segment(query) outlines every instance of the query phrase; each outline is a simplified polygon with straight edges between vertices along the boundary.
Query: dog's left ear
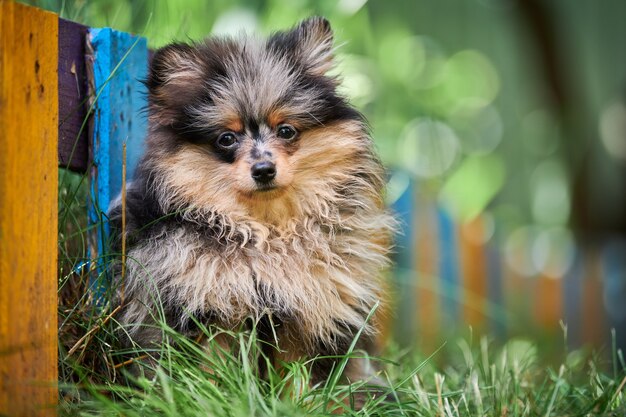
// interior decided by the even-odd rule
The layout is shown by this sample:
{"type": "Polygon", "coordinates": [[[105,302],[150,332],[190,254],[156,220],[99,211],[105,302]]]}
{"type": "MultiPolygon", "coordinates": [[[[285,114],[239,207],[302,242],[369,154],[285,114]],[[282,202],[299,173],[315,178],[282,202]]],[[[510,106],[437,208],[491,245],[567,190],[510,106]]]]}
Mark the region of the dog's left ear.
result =
{"type": "Polygon", "coordinates": [[[271,45],[295,54],[296,57],[309,73],[316,75],[324,75],[333,65],[333,33],[329,21],[322,17],[310,17],[299,23],[296,27],[289,31],[275,34],[269,41],[271,45]]]}
{"type": "Polygon", "coordinates": [[[311,17],[301,22],[296,29],[298,33],[301,56],[305,64],[312,74],[323,75],[333,66],[333,33],[329,21],[322,17],[311,17]]]}

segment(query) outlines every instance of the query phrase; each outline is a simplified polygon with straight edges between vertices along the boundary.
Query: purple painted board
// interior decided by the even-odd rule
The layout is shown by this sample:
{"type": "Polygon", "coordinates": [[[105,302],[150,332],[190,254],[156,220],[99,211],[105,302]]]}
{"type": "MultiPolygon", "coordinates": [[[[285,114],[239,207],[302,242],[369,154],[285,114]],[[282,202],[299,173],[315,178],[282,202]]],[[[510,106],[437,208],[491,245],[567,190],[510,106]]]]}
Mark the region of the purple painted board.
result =
{"type": "Polygon", "coordinates": [[[611,328],[615,329],[616,334],[615,339],[616,347],[624,351],[626,348],[626,245],[626,239],[620,238],[614,238],[605,244],[602,253],[604,292],[603,298],[604,306],[611,328]]]}
{"type": "Polygon", "coordinates": [[[91,198],[89,210],[89,223],[95,225],[96,233],[95,240],[90,240],[90,253],[92,258],[106,255],[108,244],[109,227],[106,219],[106,213],[111,202],[120,193],[122,184],[123,144],[127,143],[127,181],[131,180],[143,150],[143,146],[147,130],[147,119],[145,111],[147,92],[141,81],[146,78],[148,67],[148,52],[146,39],[107,28],[89,30],[89,40],[93,53],[91,57],[93,69],[93,85],[96,98],[92,122],[92,163],[90,175],[91,198]]]}
{"type": "Polygon", "coordinates": [[[87,106],[85,102],[87,97],[87,80],[85,66],[85,44],[88,27],[59,18],[58,59],[59,132],[58,154],[59,160],[59,166],[66,167],[77,172],[85,172],[88,164],[88,152],[87,131],[85,123],[87,112],[87,106]]]}
{"type": "Polygon", "coordinates": [[[506,311],[503,300],[503,265],[502,267],[503,255],[500,249],[500,240],[497,232],[492,241],[488,243],[486,247],[487,261],[487,276],[490,323],[493,333],[501,340],[505,340],[507,329],[507,322],[506,311]]]}

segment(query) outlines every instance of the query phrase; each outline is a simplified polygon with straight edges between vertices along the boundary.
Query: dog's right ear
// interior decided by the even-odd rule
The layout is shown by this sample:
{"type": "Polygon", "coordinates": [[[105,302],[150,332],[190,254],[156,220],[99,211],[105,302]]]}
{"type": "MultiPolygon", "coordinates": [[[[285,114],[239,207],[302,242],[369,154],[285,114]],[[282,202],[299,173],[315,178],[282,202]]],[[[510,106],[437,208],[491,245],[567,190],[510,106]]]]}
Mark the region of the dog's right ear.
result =
{"type": "Polygon", "coordinates": [[[204,74],[204,65],[197,52],[196,48],[190,45],[181,43],[174,43],[157,50],[152,59],[146,84],[148,88],[151,101],[151,108],[159,123],[167,125],[173,123],[178,109],[189,101],[190,96],[197,92],[202,82],[204,74]]]}

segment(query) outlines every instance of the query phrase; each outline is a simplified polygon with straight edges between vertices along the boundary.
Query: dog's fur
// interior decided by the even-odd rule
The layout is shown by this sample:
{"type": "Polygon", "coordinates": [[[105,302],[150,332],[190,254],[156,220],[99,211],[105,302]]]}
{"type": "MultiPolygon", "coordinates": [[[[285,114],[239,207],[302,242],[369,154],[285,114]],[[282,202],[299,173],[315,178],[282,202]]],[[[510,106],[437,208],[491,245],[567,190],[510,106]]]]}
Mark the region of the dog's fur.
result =
{"type": "MultiPolygon", "coordinates": [[[[338,81],[326,74],[333,64],[333,36],[329,23],[323,18],[310,18],[289,31],[276,33],[265,40],[253,38],[210,38],[194,45],[172,44],[155,52],[148,79],[150,127],[146,152],[127,193],[126,212],[127,269],[124,284],[124,307],[120,320],[131,339],[144,347],[160,341],[160,333],[148,325],[154,322],[159,302],[171,327],[192,335],[195,321],[235,330],[249,319],[258,322],[259,337],[279,347],[273,354],[278,361],[345,353],[358,330],[364,328],[364,341],[374,335],[376,326],[365,318],[382,295],[380,272],[387,265],[393,220],[383,205],[384,171],[375,153],[363,117],[336,92],[338,81]],[[251,177],[251,167],[260,160],[275,164],[275,177],[270,184],[261,185],[251,177]],[[217,142],[223,132],[232,132],[237,141],[233,149],[226,149],[217,142]],[[277,131],[286,124],[298,131],[293,139],[280,138],[277,131]]],[[[118,202],[110,211],[112,230],[121,232],[121,206],[118,202]]],[[[322,360],[313,371],[315,380],[323,380],[333,363],[322,360]]],[[[366,369],[355,363],[347,377],[354,379],[367,377],[366,369]]]]}

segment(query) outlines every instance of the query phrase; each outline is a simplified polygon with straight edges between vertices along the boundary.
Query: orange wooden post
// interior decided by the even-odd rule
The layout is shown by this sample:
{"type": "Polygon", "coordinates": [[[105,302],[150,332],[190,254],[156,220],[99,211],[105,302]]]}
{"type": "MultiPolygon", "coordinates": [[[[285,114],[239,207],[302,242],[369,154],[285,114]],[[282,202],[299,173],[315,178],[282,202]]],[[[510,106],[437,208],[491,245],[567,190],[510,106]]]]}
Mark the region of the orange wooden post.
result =
{"type": "Polygon", "coordinates": [[[465,323],[480,331],[486,330],[487,304],[488,298],[486,257],[484,241],[485,225],[482,217],[478,216],[473,219],[465,223],[460,226],[459,237],[460,243],[461,279],[463,290],[463,304],[462,313],[465,323]]]}
{"type": "Polygon", "coordinates": [[[58,52],[58,17],[54,14],[8,1],[0,0],[0,295],[0,415],[21,416],[56,416],[57,388],[57,211],[58,82],[57,78],[58,52]]]}
{"type": "Polygon", "coordinates": [[[562,286],[563,280],[559,277],[551,277],[541,273],[536,279],[535,294],[533,298],[535,303],[534,311],[535,321],[541,329],[556,335],[560,334],[560,321],[565,319],[563,305],[563,290],[562,286]]]}

